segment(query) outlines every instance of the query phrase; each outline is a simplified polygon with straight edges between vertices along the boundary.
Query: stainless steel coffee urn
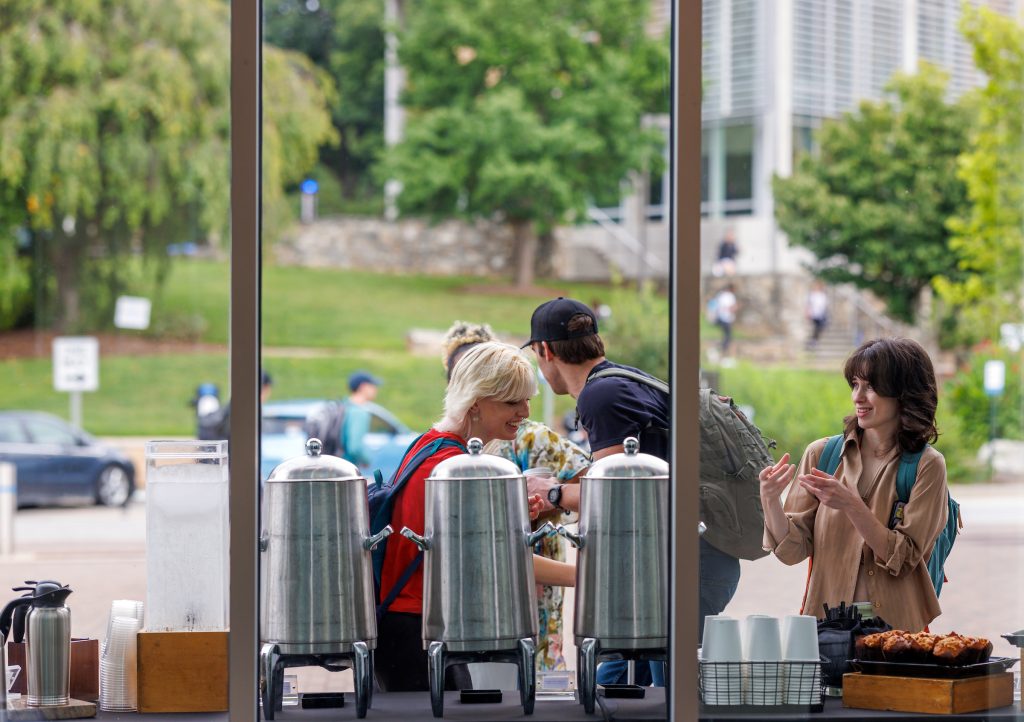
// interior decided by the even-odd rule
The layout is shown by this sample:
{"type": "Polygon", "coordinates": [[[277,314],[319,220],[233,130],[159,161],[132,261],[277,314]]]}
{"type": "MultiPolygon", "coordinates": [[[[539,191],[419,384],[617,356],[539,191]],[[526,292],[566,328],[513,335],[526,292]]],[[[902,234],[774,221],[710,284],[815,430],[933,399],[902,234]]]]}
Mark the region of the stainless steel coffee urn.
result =
{"type": "Polygon", "coordinates": [[[525,479],[517,467],[506,459],[482,453],[483,443],[477,438],[468,441],[469,454],[448,458],[437,465],[425,483],[425,529],[422,536],[406,527],[400,532],[424,550],[424,579],[423,642],[428,655],[432,707],[435,718],[443,715],[444,670],[454,663],[486,661],[518,663],[520,698],[525,714],[532,714],[535,697],[535,648],[538,629],[536,595],[531,548],[541,538],[553,532],[550,523],[531,533],[525,479]]]}
{"type": "Polygon", "coordinates": [[[376,607],[370,550],[391,533],[390,526],[370,537],[366,483],[355,465],[338,457],[321,455],[322,443],[317,439],[307,441],[306,455],[287,460],[273,470],[263,487],[262,530],[259,542],[261,565],[260,675],[264,717],[270,721],[281,707],[283,672],[286,667],[319,666],[334,672],[350,667],[354,670],[357,716],[363,718],[371,703],[373,678],[372,665],[377,638],[376,607]]]}
{"type": "Polygon", "coordinates": [[[578,651],[577,690],[587,713],[594,712],[597,662],[616,659],[659,660],[667,659],[668,629],[669,465],[657,457],[640,453],[637,439],[631,437],[624,440],[624,453],[609,456],[594,462],[581,482],[578,536],[561,526],[558,531],[579,549],[575,595],[574,635],[578,651]]]}

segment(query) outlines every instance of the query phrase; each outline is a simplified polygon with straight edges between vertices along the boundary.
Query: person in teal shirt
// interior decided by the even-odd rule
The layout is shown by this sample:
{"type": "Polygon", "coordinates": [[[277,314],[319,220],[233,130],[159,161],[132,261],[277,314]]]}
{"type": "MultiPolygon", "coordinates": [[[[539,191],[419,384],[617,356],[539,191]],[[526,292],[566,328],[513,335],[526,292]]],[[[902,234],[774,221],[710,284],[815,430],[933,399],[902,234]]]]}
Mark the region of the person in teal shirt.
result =
{"type": "Polygon", "coordinates": [[[345,413],[341,433],[341,447],[344,451],[343,455],[345,459],[359,466],[367,466],[370,460],[364,452],[363,438],[370,431],[371,413],[363,405],[373,401],[382,382],[376,377],[365,371],[357,371],[349,376],[348,385],[351,393],[345,401],[345,413]]]}

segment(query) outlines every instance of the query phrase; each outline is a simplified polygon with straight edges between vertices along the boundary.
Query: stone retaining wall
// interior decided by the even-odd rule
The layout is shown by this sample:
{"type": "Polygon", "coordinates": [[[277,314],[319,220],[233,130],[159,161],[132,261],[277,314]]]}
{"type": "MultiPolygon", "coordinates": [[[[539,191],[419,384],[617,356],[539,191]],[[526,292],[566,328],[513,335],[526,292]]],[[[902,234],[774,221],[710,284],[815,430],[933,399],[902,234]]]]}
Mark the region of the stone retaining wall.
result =
{"type": "Polygon", "coordinates": [[[379,219],[346,217],[319,220],[312,224],[297,226],[273,247],[273,256],[279,264],[315,267],[355,268],[383,272],[411,272],[444,275],[489,275],[510,274],[513,269],[511,229],[507,226],[483,222],[471,223],[449,220],[434,225],[417,218],[390,222],[379,219]]]}

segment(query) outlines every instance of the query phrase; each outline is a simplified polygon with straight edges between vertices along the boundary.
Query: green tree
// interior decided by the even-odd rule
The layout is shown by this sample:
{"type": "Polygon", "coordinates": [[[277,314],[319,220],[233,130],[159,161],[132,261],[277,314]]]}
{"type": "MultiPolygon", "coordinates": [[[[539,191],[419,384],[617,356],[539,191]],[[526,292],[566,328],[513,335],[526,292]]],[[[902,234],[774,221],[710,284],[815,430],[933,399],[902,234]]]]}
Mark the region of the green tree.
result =
{"type": "Polygon", "coordinates": [[[403,186],[398,200],[400,212],[438,218],[457,216],[500,220],[511,225],[515,242],[517,284],[532,284],[539,235],[565,221],[583,217],[589,199],[617,187],[630,171],[643,168],[659,152],[659,134],[641,129],[642,114],[660,109],[649,107],[650,83],[637,83],[638,77],[649,77],[653,65],[664,92],[668,86],[668,46],[644,33],[649,4],[646,0],[522,0],[513,4],[494,0],[427,0],[407,5],[406,29],[400,34],[399,57],[409,76],[403,101],[409,113],[405,139],[387,153],[378,177],[398,180],[403,186]]]}
{"type": "Polygon", "coordinates": [[[1024,243],[1024,100],[1024,28],[1014,20],[985,9],[977,9],[965,4],[961,28],[974,50],[974,63],[987,76],[987,83],[967,99],[977,110],[978,121],[971,133],[967,151],[960,158],[958,176],[966,184],[969,206],[961,209],[948,223],[953,235],[949,242],[959,261],[956,274],[943,274],[935,284],[941,298],[951,306],[958,321],[958,340],[965,345],[997,337],[999,323],[1022,320],[1022,247],[1024,243]]]}
{"type": "Polygon", "coordinates": [[[957,157],[965,147],[970,115],[964,106],[945,102],[947,79],[943,73],[926,66],[915,76],[897,75],[888,87],[894,97],[878,102],[862,102],[858,110],[824,124],[816,136],[821,152],[802,156],[792,177],[773,179],[777,220],[793,244],[805,247],[816,256],[815,273],[830,283],[852,282],[884,300],[891,315],[908,322],[914,322],[920,294],[938,274],[956,275],[958,257],[949,251],[947,219],[965,208],[965,187],[956,174],[957,157]]]}
{"type": "MultiPolygon", "coordinates": [[[[230,75],[229,6],[219,0],[168,0],[154,4],[140,0],[8,0],[0,13],[0,256],[6,255],[20,230],[30,232],[37,295],[52,300],[50,314],[59,329],[76,329],[87,310],[109,320],[112,302],[126,282],[124,256],[141,253],[152,260],[158,282],[166,273],[166,245],[186,240],[218,239],[227,229],[229,201],[229,79],[230,75]]],[[[332,91],[328,79],[301,55],[268,48],[265,57],[265,91],[267,98],[264,188],[266,202],[274,202],[283,184],[295,180],[315,161],[317,146],[333,137],[326,108],[332,91]]]]}
{"type": "Polygon", "coordinates": [[[264,3],[264,38],[267,43],[304,53],[319,67],[328,72],[337,85],[339,91],[331,107],[333,123],[340,137],[339,145],[321,147],[321,161],[340,179],[346,199],[381,197],[383,191],[368,169],[383,147],[384,66],[385,58],[383,0],[339,0],[324,4],[308,3],[303,0],[274,0],[264,3]]]}

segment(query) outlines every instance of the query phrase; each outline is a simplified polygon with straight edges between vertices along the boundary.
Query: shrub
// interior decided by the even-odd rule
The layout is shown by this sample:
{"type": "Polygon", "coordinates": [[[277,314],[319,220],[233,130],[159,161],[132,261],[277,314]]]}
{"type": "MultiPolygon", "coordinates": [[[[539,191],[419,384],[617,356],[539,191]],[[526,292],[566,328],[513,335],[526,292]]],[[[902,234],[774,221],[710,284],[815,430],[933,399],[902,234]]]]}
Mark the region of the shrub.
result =
{"type": "Polygon", "coordinates": [[[605,342],[609,358],[616,362],[636,367],[667,381],[669,372],[669,299],[651,283],[644,283],[640,289],[619,282],[613,288],[607,301],[589,301],[592,307],[606,302],[611,310],[611,316],[599,323],[602,338],[605,342]]]}

